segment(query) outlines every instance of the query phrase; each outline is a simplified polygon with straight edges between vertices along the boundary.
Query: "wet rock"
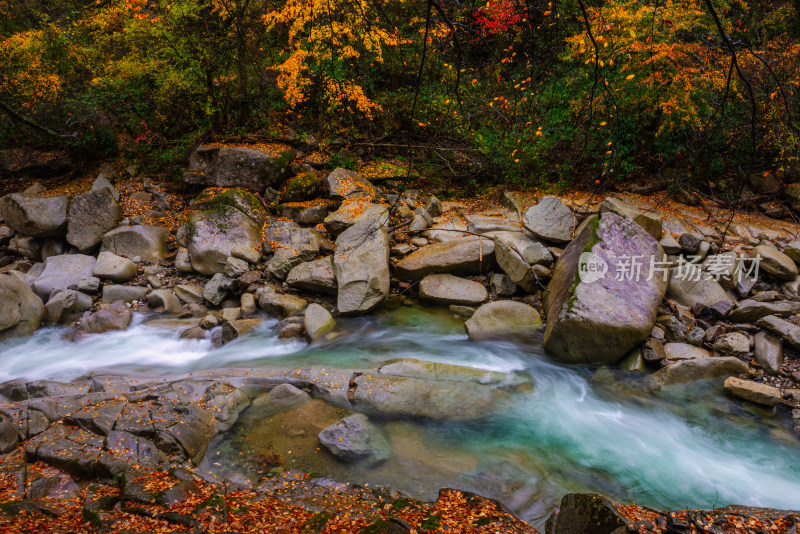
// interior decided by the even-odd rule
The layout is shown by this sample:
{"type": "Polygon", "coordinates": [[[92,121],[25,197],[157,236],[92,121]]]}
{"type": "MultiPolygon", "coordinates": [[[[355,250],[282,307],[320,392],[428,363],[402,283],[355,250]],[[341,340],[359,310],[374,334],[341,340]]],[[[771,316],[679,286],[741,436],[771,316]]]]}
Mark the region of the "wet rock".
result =
{"type": "Polygon", "coordinates": [[[28,441],[25,447],[26,458],[32,461],[42,461],[76,476],[91,478],[96,476],[96,464],[103,451],[104,442],[103,438],[85,430],[60,424],[56,424],[28,441]]]}
{"type": "Polygon", "coordinates": [[[656,389],[667,385],[687,382],[722,376],[745,374],[750,371],[749,365],[735,357],[708,357],[706,358],[696,358],[678,361],[652,374],[648,379],[650,386],[656,389]]]}
{"type": "Polygon", "coordinates": [[[744,335],[738,332],[731,332],[733,333],[723,334],[716,338],[713,344],[713,348],[715,352],[725,355],[739,356],[743,356],[750,352],[749,339],[744,335]]]}
{"type": "Polygon", "coordinates": [[[91,277],[96,261],[94,257],[80,254],[53,256],[45,261],[44,272],[32,283],[32,289],[43,300],[47,300],[54,290],[76,289],[81,281],[91,277]]]}
{"type": "Polygon", "coordinates": [[[771,245],[759,245],[752,250],[751,257],[756,258],[760,256],[761,260],[759,265],[760,269],[778,279],[787,281],[796,279],[798,276],[798,270],[797,266],[791,258],[771,245]]]}
{"type": "Polygon", "coordinates": [[[30,335],[38,329],[44,316],[45,309],[41,298],[34,293],[23,281],[10,275],[0,274],[0,340],[8,339],[13,337],[30,335]]]}
{"type": "Polygon", "coordinates": [[[325,308],[318,304],[312,303],[305,310],[303,323],[306,336],[312,343],[321,339],[335,327],[335,322],[332,316],[325,308]]]}
{"type": "Polygon", "coordinates": [[[469,318],[473,316],[476,310],[471,307],[459,305],[451,305],[447,308],[450,312],[460,317],[469,318]]]}
{"type": "Polygon", "coordinates": [[[614,502],[602,495],[578,493],[564,495],[561,501],[558,513],[547,520],[550,528],[546,531],[550,534],[614,534],[626,532],[628,523],[614,502]]]}
{"type": "Polygon", "coordinates": [[[311,401],[311,396],[307,393],[290,384],[279,384],[272,389],[269,393],[253,400],[253,406],[269,405],[273,410],[282,411],[297,408],[311,401]]]}
{"type": "Polygon", "coordinates": [[[541,315],[533,308],[523,303],[509,300],[501,300],[482,305],[475,312],[465,323],[470,339],[480,340],[513,336],[530,336],[541,330],[542,326],[541,315]]]}
{"type": "Polygon", "coordinates": [[[570,241],[575,224],[575,218],[572,212],[560,199],[550,196],[542,197],[541,201],[527,210],[523,220],[525,229],[538,238],[555,243],[565,243],[570,241]]]}
{"type": "Polygon", "coordinates": [[[135,263],[128,259],[116,255],[108,251],[102,251],[98,256],[92,272],[99,278],[114,281],[112,282],[124,283],[129,281],[135,277],[137,268],[135,263]]]}
{"type": "Polygon", "coordinates": [[[666,284],[660,275],[616,276],[623,268],[620,257],[640,257],[646,266],[652,256],[659,261],[663,254],[659,243],[641,227],[630,220],[609,211],[584,223],[576,238],[567,246],[557,263],[544,297],[544,308],[548,319],[544,337],[544,345],[547,350],[565,361],[587,363],[610,363],[618,360],[647,337],[655,324],[657,312],[666,290],[666,284]],[[607,266],[607,271],[589,275],[587,269],[592,266],[607,266]]]}
{"type": "Polygon", "coordinates": [[[103,303],[108,304],[116,302],[131,302],[144,300],[149,292],[149,288],[137,286],[113,285],[106,285],[103,289],[103,303]]]}
{"type": "Polygon", "coordinates": [[[102,333],[117,330],[124,330],[129,326],[132,319],[132,311],[126,308],[122,302],[118,302],[101,309],[82,320],[76,331],[76,339],[83,335],[87,334],[102,333]]]}
{"type": "Polygon", "coordinates": [[[425,277],[419,284],[419,295],[421,299],[443,304],[479,305],[487,300],[489,296],[485,287],[480,283],[447,274],[433,274],[425,277]]]}
{"type": "Polygon", "coordinates": [[[168,229],[152,226],[136,225],[134,226],[123,226],[110,231],[103,236],[101,251],[108,251],[120,256],[124,256],[130,259],[137,257],[147,261],[160,261],[167,255],[166,242],[169,233],[168,229]]]}
{"type": "Polygon", "coordinates": [[[732,376],[726,379],[724,383],[725,390],[734,396],[752,402],[768,406],[774,406],[782,403],[782,396],[779,389],[765,384],[757,383],[753,381],[740,379],[732,376]]]}
{"type": "Polygon", "coordinates": [[[299,322],[293,322],[285,320],[280,322],[275,326],[278,331],[278,340],[300,340],[304,338],[305,332],[303,323],[299,322]]]}
{"type": "Polygon", "coordinates": [[[87,251],[99,245],[103,240],[106,233],[114,229],[119,223],[122,217],[122,209],[112,194],[107,189],[98,189],[76,196],[69,205],[68,216],[67,241],[81,251],[87,251]]]}
{"type": "Polygon", "coordinates": [[[143,437],[136,436],[128,432],[117,430],[109,432],[106,442],[107,452],[102,453],[98,460],[97,471],[101,476],[112,477],[124,472],[129,471],[136,466],[148,469],[157,468],[166,458],[151,440],[143,437]]]}
{"type": "Polygon", "coordinates": [[[206,338],[206,330],[199,326],[189,328],[180,333],[180,339],[187,339],[202,340],[206,338]]]}
{"type": "Polygon", "coordinates": [[[263,322],[262,319],[239,319],[241,320],[230,321],[224,324],[222,328],[222,339],[223,343],[227,343],[252,331],[263,322]]]}
{"type": "Polygon", "coordinates": [[[233,207],[224,204],[218,206],[213,210],[198,211],[191,215],[189,221],[189,243],[188,248],[190,255],[192,267],[201,274],[210,275],[221,273],[224,269],[226,261],[235,247],[241,247],[255,249],[261,242],[261,227],[250,217],[243,212],[233,207]]]}
{"type": "Polygon", "coordinates": [[[67,228],[67,211],[69,203],[69,198],[65,196],[47,197],[40,197],[19,193],[13,193],[0,198],[0,218],[16,231],[24,235],[38,238],[62,236],[66,234],[67,228]]]}
{"type": "Polygon", "coordinates": [[[772,375],[778,375],[782,366],[784,361],[783,346],[779,341],[768,334],[764,332],[760,332],[755,335],[755,340],[754,351],[756,360],[761,367],[768,373],[772,375]]]}
{"type": "Polygon", "coordinates": [[[620,198],[609,196],[600,204],[600,213],[609,211],[630,219],[638,224],[657,240],[661,239],[662,231],[662,217],[656,213],[650,213],[635,208],[620,198]]]}
{"type": "Polygon", "coordinates": [[[390,286],[389,257],[389,240],[385,227],[386,219],[382,215],[363,219],[339,235],[336,241],[336,249],[333,261],[334,271],[338,286],[337,307],[341,314],[356,314],[367,313],[384,303],[388,295],[390,286]]]}
{"type": "Polygon", "coordinates": [[[336,457],[347,462],[365,462],[373,464],[385,461],[391,456],[391,450],[389,444],[378,427],[371,423],[367,417],[362,414],[356,414],[345,418],[323,430],[319,435],[320,442],[336,457]]]}
{"type": "Polygon", "coordinates": [[[204,146],[197,147],[190,157],[188,171],[183,175],[186,183],[220,187],[239,187],[255,191],[262,191],[269,187],[273,187],[282,183],[294,158],[294,152],[287,147],[278,145],[260,148],[251,148],[232,146],[204,146]]]}
{"type": "Polygon", "coordinates": [[[398,278],[406,280],[418,280],[429,274],[478,274],[489,271],[495,263],[495,246],[493,240],[479,237],[466,237],[445,242],[425,246],[408,255],[395,266],[395,274],[398,278]]]}
{"type": "Polygon", "coordinates": [[[276,293],[273,288],[265,287],[259,298],[259,305],[265,312],[274,317],[281,318],[302,313],[306,308],[308,304],[306,300],[296,296],[276,293]]]}

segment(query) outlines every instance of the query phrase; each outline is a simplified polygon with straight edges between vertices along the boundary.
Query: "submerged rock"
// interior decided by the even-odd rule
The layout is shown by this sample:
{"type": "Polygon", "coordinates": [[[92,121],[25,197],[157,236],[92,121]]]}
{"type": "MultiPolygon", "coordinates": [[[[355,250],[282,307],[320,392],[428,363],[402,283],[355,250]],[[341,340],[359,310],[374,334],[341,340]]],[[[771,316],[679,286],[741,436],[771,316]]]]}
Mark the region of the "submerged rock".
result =
{"type": "Polygon", "coordinates": [[[348,462],[368,462],[372,464],[383,462],[391,456],[391,450],[388,442],[378,427],[371,423],[364,414],[356,414],[345,418],[323,430],[319,435],[320,442],[336,457],[348,462]]]}

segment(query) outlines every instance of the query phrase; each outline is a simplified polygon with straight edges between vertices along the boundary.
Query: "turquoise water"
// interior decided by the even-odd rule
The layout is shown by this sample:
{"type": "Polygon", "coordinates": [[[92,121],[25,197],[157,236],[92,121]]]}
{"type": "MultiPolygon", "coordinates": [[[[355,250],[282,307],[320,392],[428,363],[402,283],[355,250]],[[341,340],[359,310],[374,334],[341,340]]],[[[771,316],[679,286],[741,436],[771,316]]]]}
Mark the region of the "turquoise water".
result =
{"type": "MultiPolygon", "coordinates": [[[[523,395],[490,419],[469,424],[381,422],[396,453],[394,458],[379,468],[342,467],[327,457],[298,459],[297,467],[350,482],[394,485],[420,498],[434,498],[440,486],[467,488],[500,500],[527,519],[539,525],[564,494],[573,491],[602,492],[614,498],[660,508],[694,508],[738,504],[800,509],[800,442],[787,430],[788,420],[727,399],[717,380],[666,389],[655,396],[638,385],[639,378],[613,371],[562,365],[547,358],[538,342],[522,345],[509,342],[474,343],[467,338],[462,321],[443,311],[403,308],[372,317],[340,320],[337,339],[312,347],[300,342],[281,343],[271,328],[275,321],[266,321],[256,333],[214,350],[208,341],[180,341],[176,322],[139,317],[129,330],[91,337],[76,343],[65,341],[63,328],[44,329],[28,339],[0,343],[0,380],[22,377],[69,380],[94,371],[121,372],[147,376],[177,374],[204,368],[321,365],[348,368],[366,367],[398,356],[465,365],[500,371],[529,373],[535,384],[535,392],[523,395]]],[[[240,426],[214,444],[211,460],[238,459],[237,468],[247,470],[251,452],[270,444],[278,449],[291,447],[279,440],[243,445],[248,434],[269,436],[269,421],[244,415],[240,426]]],[[[291,458],[291,450],[275,450],[291,458]]],[[[324,413],[320,417],[337,417],[337,413],[324,413]]]]}

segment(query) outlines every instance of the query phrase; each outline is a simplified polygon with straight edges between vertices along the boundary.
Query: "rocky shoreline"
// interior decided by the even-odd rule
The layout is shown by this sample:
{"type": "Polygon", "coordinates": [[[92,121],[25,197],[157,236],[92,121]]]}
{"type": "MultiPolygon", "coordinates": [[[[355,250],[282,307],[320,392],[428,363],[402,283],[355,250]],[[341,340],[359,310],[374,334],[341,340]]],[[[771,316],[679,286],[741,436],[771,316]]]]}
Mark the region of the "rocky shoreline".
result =
{"type": "MultiPolygon", "coordinates": [[[[543,337],[544,347],[552,357],[567,363],[616,366],[655,391],[676,383],[719,377],[730,396],[781,416],[800,436],[800,292],[798,226],[787,221],[702,216],[690,207],[659,209],[645,197],[531,198],[505,192],[500,205],[474,209],[394,186],[402,168],[367,166],[360,173],[340,168],[328,173],[326,157],[312,139],[290,146],[202,146],[193,153],[184,181],[204,190],[187,198],[138,176],[135,169],[103,173],[77,192],[48,191],[42,186],[0,197],[0,340],[31,335],[43,325],[70,325],[73,340],[129,327],[135,312],[156,312],[193,321],[181,337],[211,340],[217,347],[248,334],[268,317],[277,319],[278,337],[315,343],[337,337],[337,318],[419,303],[449,307],[473,340],[543,337]]],[[[27,465],[58,470],[56,486],[88,499],[83,481],[112,479],[137,470],[196,469],[214,436],[231,428],[241,412],[256,403],[282,409],[311,397],[353,413],[319,435],[320,442],[341,461],[381,461],[387,452],[369,419],[480,420],[517,393],[536,387],[527,377],[401,358],[370,369],[220,369],[143,382],[130,377],[96,376],[68,383],[18,380],[0,384],[0,447],[9,475],[27,465]]],[[[722,510],[715,513],[674,515],[568,495],[547,532],[715,532],[737,532],[732,515],[764,522],[763,531],[788,532],[795,520],[789,512],[722,510]],[[593,514],[587,502],[602,502],[603,514],[593,514]]],[[[81,512],[90,525],[125,511],[124,487],[106,485],[101,493],[118,491],[115,504],[98,516],[81,512]]],[[[385,514],[363,522],[390,521],[387,532],[407,532],[423,524],[385,514]]],[[[509,515],[502,514],[503,527],[487,522],[486,531],[533,531],[509,515]]],[[[17,488],[1,512],[28,508],[7,508],[28,492],[17,488]]],[[[156,521],[166,511],[150,511],[138,519],[156,521]]],[[[58,500],[49,491],[38,496],[58,500]]]]}

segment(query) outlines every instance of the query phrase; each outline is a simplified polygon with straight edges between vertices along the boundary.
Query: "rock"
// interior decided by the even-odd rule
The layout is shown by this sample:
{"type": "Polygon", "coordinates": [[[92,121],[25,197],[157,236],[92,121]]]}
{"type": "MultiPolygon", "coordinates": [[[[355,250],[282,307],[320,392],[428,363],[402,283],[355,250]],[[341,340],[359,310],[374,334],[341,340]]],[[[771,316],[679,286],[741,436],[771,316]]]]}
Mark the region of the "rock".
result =
{"type": "Polygon", "coordinates": [[[457,305],[451,305],[447,308],[450,312],[456,315],[467,319],[473,316],[476,310],[472,307],[457,305]]]}
{"type": "Polygon", "coordinates": [[[241,309],[238,307],[233,308],[229,307],[226,307],[221,310],[221,318],[223,322],[228,322],[235,321],[241,319],[241,309]]]}
{"type": "Polygon", "coordinates": [[[15,255],[30,259],[38,262],[41,258],[42,242],[38,239],[21,235],[17,235],[12,237],[8,245],[8,251],[15,255]]]}
{"type": "Polygon", "coordinates": [[[570,241],[575,224],[575,218],[572,212],[560,199],[550,196],[545,196],[538,203],[526,211],[523,221],[525,229],[538,238],[555,243],[565,243],[570,241]]]}
{"type": "Polygon", "coordinates": [[[425,202],[423,206],[426,212],[432,217],[440,217],[443,213],[443,209],[441,203],[435,196],[431,195],[425,202]]]}
{"type": "Polygon", "coordinates": [[[501,206],[509,210],[517,212],[518,214],[522,214],[526,205],[525,198],[519,193],[512,191],[504,191],[500,197],[499,202],[501,206]]]}
{"type": "Polygon", "coordinates": [[[333,256],[328,256],[318,260],[302,263],[293,267],[286,278],[286,282],[290,287],[302,289],[311,292],[316,293],[337,294],[337,281],[334,273],[333,260],[333,256]]]}
{"type": "Polygon", "coordinates": [[[77,338],[85,334],[102,333],[117,330],[124,330],[130,325],[132,318],[132,311],[126,308],[122,302],[117,302],[109,306],[103,308],[83,319],[76,330],[75,337],[77,338]]]}
{"type": "Polygon", "coordinates": [[[107,251],[103,251],[98,256],[93,269],[93,274],[99,278],[121,283],[127,282],[134,278],[136,274],[137,265],[128,259],[118,256],[111,252],[107,251]]]}
{"type": "Polygon", "coordinates": [[[32,289],[44,301],[48,300],[51,293],[55,290],[76,289],[81,281],[91,277],[96,261],[94,257],[80,254],[53,256],[44,261],[44,272],[32,283],[32,289]]]}
{"type": "Polygon", "coordinates": [[[426,276],[419,284],[419,295],[421,299],[443,304],[479,305],[487,300],[489,296],[485,287],[480,283],[447,274],[435,274],[426,276]]]}
{"type": "Polygon", "coordinates": [[[52,324],[67,323],[77,319],[77,314],[86,310],[92,306],[92,298],[88,295],[79,292],[74,290],[63,290],[51,297],[45,305],[45,319],[48,324],[52,324]]]}
{"type": "Polygon", "coordinates": [[[638,224],[657,240],[661,239],[662,233],[662,217],[656,213],[648,213],[633,207],[620,198],[609,196],[600,204],[600,212],[612,212],[632,220],[638,224]]]}
{"type": "Polygon", "coordinates": [[[335,322],[332,316],[325,308],[318,304],[312,303],[305,310],[303,323],[306,335],[310,342],[314,342],[321,339],[335,327],[335,322]]]}
{"type": "Polygon", "coordinates": [[[88,294],[96,294],[99,290],[100,286],[100,282],[99,278],[93,276],[91,277],[82,279],[78,284],[77,289],[79,291],[88,294]]]}
{"type": "Polygon", "coordinates": [[[522,250],[525,250],[525,238],[517,239],[509,238],[510,232],[501,232],[495,236],[494,241],[495,256],[498,265],[508,276],[513,283],[520,286],[525,292],[534,292],[541,281],[529,262],[525,260],[522,254],[522,250]]]}
{"type": "Polygon", "coordinates": [[[796,263],[800,263],[800,240],[795,240],[785,245],[783,253],[790,258],[796,263]]]}
{"type": "Polygon", "coordinates": [[[328,175],[327,180],[331,197],[344,199],[361,198],[371,199],[375,197],[375,190],[368,180],[357,173],[343,168],[337,168],[328,175]]]}
{"type": "Polygon", "coordinates": [[[269,187],[273,187],[282,183],[294,158],[294,152],[287,147],[277,145],[268,147],[261,145],[257,148],[230,146],[203,146],[197,148],[190,157],[188,171],[183,175],[186,183],[220,187],[239,187],[255,191],[262,191],[269,187]]]}
{"type": "Polygon", "coordinates": [[[423,234],[426,237],[432,242],[438,242],[440,243],[453,240],[460,239],[467,236],[467,227],[460,217],[454,215],[444,222],[435,224],[423,234]]]}
{"type": "Polygon", "coordinates": [[[228,205],[221,205],[213,210],[194,212],[189,219],[189,241],[188,248],[190,255],[192,267],[201,274],[212,275],[223,271],[225,262],[230,255],[234,247],[255,248],[261,243],[262,234],[260,226],[250,217],[241,211],[228,205]]]}
{"type": "Polygon", "coordinates": [[[688,332],[688,327],[682,322],[672,315],[665,316],[656,318],[658,323],[664,329],[666,340],[674,342],[681,342],[686,339],[688,332]]]}
{"type": "Polygon", "coordinates": [[[292,269],[302,264],[313,260],[320,250],[318,248],[311,245],[302,245],[299,247],[283,247],[277,249],[268,263],[266,269],[269,274],[280,280],[285,280],[292,269]]]}
{"type": "Polygon", "coordinates": [[[667,293],[667,298],[674,300],[678,303],[693,309],[697,306],[706,307],[713,307],[720,303],[730,306],[734,303],[718,282],[705,273],[701,272],[698,265],[697,270],[673,268],[671,271],[667,293]]]}
{"type": "Polygon", "coordinates": [[[262,260],[262,254],[258,250],[241,246],[233,246],[231,252],[231,256],[238,259],[245,261],[250,264],[256,264],[262,260]]]}
{"type": "Polygon", "coordinates": [[[752,250],[751,257],[754,258],[761,257],[759,268],[778,279],[786,281],[795,280],[798,276],[798,270],[797,266],[791,258],[771,245],[759,245],[752,250]]]}
{"type": "Polygon", "coordinates": [[[38,329],[44,316],[44,306],[41,298],[34,293],[23,281],[13,276],[0,273],[0,341],[14,337],[30,335],[38,329]]]}
{"type": "Polygon", "coordinates": [[[275,326],[278,331],[278,340],[300,340],[304,338],[305,332],[303,323],[282,321],[275,326]]]}
{"type": "Polygon", "coordinates": [[[700,347],[703,342],[705,337],[705,332],[702,328],[694,326],[690,329],[686,337],[686,342],[692,345],[700,347]]]}
{"type": "Polygon", "coordinates": [[[428,224],[423,217],[419,215],[415,215],[412,221],[408,227],[408,233],[417,233],[422,231],[428,228],[428,224]]]}
{"type": "Polygon", "coordinates": [[[100,190],[106,190],[113,196],[115,200],[119,201],[120,197],[118,192],[109,181],[103,173],[100,173],[97,177],[92,186],[91,190],[95,191],[100,190]]]}
{"type": "Polygon", "coordinates": [[[656,389],[668,385],[712,378],[719,376],[744,374],[750,371],[749,365],[735,357],[709,357],[707,358],[696,358],[678,361],[650,375],[647,380],[650,386],[656,389]]]}
{"type": "Polygon", "coordinates": [[[103,287],[102,299],[104,303],[108,304],[116,302],[131,302],[144,300],[149,292],[149,288],[137,286],[113,285],[107,285],[103,287]]]}
{"type": "Polygon", "coordinates": [[[136,226],[123,226],[106,233],[103,237],[102,251],[108,251],[120,256],[124,256],[131,259],[139,257],[147,261],[160,261],[167,255],[166,242],[170,232],[166,229],[152,226],[138,225],[136,226]]]}
{"type": "Polygon", "coordinates": [[[220,191],[213,188],[209,188],[204,190],[193,199],[194,206],[203,211],[218,211],[224,206],[232,207],[240,211],[249,217],[261,227],[267,220],[267,212],[262,204],[255,195],[241,188],[233,188],[220,191]]]}
{"type": "Polygon", "coordinates": [[[583,493],[571,493],[563,497],[557,514],[553,514],[547,521],[547,534],[621,534],[628,531],[634,531],[639,529],[632,525],[629,527],[624,508],[602,495],[583,493]]]}
{"type": "Polygon", "coordinates": [[[755,322],[764,317],[771,315],[778,317],[788,317],[800,313],[800,302],[790,301],[762,302],[750,299],[745,299],[737,303],[736,308],[731,311],[729,315],[729,320],[736,322],[755,322]]]}
{"type": "Polygon", "coordinates": [[[724,355],[743,356],[750,352],[749,339],[744,335],[738,332],[734,332],[718,336],[715,340],[713,346],[714,351],[724,355]]]}
{"type": "Polygon", "coordinates": [[[257,303],[255,297],[252,293],[245,293],[241,295],[240,302],[240,308],[242,316],[246,318],[252,315],[257,311],[257,303]]]}
{"type": "Polygon", "coordinates": [[[366,200],[348,200],[343,202],[337,210],[329,214],[324,220],[324,226],[331,236],[337,236],[358,222],[365,220],[371,220],[378,218],[384,221],[385,225],[388,220],[388,208],[379,204],[373,204],[366,200]]]}
{"type": "Polygon", "coordinates": [[[87,251],[98,245],[103,241],[105,234],[115,228],[119,223],[122,217],[122,209],[109,190],[99,189],[78,195],[70,203],[68,213],[67,241],[81,251],[87,251]]]}
{"type": "Polygon", "coordinates": [[[782,403],[782,398],[781,391],[777,388],[765,384],[757,383],[753,381],[740,379],[736,377],[732,376],[725,380],[724,387],[727,392],[738,398],[767,406],[775,406],[782,403]]]}
{"type": "Polygon", "coordinates": [[[662,248],[666,254],[673,255],[680,253],[681,247],[677,240],[674,239],[669,233],[665,233],[663,237],[660,241],[662,248]]]}
{"type": "Polygon", "coordinates": [[[513,296],[517,292],[517,287],[506,274],[495,273],[490,277],[489,291],[492,297],[496,297],[505,298],[513,296]]]}
{"type": "Polygon", "coordinates": [[[641,348],[637,347],[627,354],[619,363],[619,368],[624,371],[631,372],[646,372],[646,367],[641,348]]]}
{"type": "Polygon", "coordinates": [[[389,241],[385,226],[387,217],[382,215],[363,219],[339,235],[336,241],[336,249],[333,261],[334,271],[338,286],[337,309],[341,314],[356,314],[367,313],[384,303],[388,295],[390,286],[389,257],[389,241]]]}
{"type": "Polygon", "coordinates": [[[496,338],[504,338],[510,336],[530,336],[541,330],[542,322],[540,314],[532,307],[520,302],[505,300],[501,300],[482,305],[475,312],[465,323],[469,336],[474,340],[480,340],[496,338]]]}
{"type": "Polygon", "coordinates": [[[222,339],[223,343],[227,343],[250,332],[260,325],[264,321],[261,319],[238,319],[240,320],[230,321],[225,323],[222,328],[222,339]]]}
{"type": "Polygon", "coordinates": [[[182,303],[172,291],[165,289],[158,289],[151,292],[148,296],[147,300],[149,308],[163,308],[164,312],[169,313],[178,313],[182,308],[182,303]]]}
{"type": "Polygon", "coordinates": [[[756,326],[781,338],[789,343],[796,348],[800,350],[800,327],[782,319],[772,316],[767,316],[757,321],[756,326]]]}
{"type": "Polygon", "coordinates": [[[544,308],[548,319],[543,341],[546,349],[565,361],[579,363],[610,363],[618,360],[647,337],[655,324],[657,311],[666,290],[666,283],[657,273],[647,277],[650,258],[655,257],[659,262],[663,254],[659,243],[640,226],[628,219],[607,211],[584,224],[576,237],[566,248],[556,264],[552,279],[544,295],[544,308]],[[643,263],[642,273],[637,276],[632,270],[628,276],[618,276],[625,268],[623,257],[640,258],[643,263]],[[607,271],[589,271],[593,267],[605,267],[607,271]]]}
{"type": "Polygon", "coordinates": [[[40,197],[18,193],[13,193],[0,198],[0,217],[5,223],[21,234],[38,238],[64,236],[67,230],[67,211],[70,199],[66,196],[46,197],[40,197]]]}
{"type": "Polygon", "coordinates": [[[664,344],[665,358],[668,360],[672,361],[711,357],[711,354],[707,350],[689,343],[676,342],[664,344]]]}
{"type": "Polygon", "coordinates": [[[247,261],[231,256],[227,258],[224,271],[222,272],[227,276],[232,278],[236,278],[244,274],[249,271],[249,265],[247,261]]]}
{"type": "Polygon", "coordinates": [[[689,254],[695,254],[698,250],[702,241],[699,237],[691,233],[686,232],[682,234],[679,238],[679,242],[681,250],[689,254]]]}
{"type": "Polygon", "coordinates": [[[314,171],[306,171],[286,181],[283,189],[281,193],[281,198],[283,202],[301,202],[311,200],[317,197],[322,189],[323,181],[314,171]]]}
{"type": "Polygon", "coordinates": [[[195,304],[203,302],[203,288],[198,286],[183,284],[175,286],[175,293],[178,298],[185,303],[190,304],[195,303],[195,304]]]}
{"type": "Polygon", "coordinates": [[[306,300],[296,296],[276,293],[272,288],[265,287],[259,298],[259,305],[265,312],[274,317],[281,318],[302,313],[306,308],[308,304],[306,300]]]}
{"type": "Polygon", "coordinates": [[[760,332],[755,335],[755,343],[754,348],[755,358],[758,363],[768,374],[775,375],[779,374],[784,361],[783,346],[779,341],[764,332],[760,332]]]}
{"type": "Polygon", "coordinates": [[[429,274],[441,274],[445,273],[460,274],[478,274],[489,271],[495,263],[495,246],[493,240],[479,237],[467,237],[425,246],[408,255],[395,266],[395,274],[398,278],[408,280],[418,280],[429,274]]]}
{"type": "Polygon", "coordinates": [[[364,414],[356,414],[345,418],[323,430],[319,435],[320,442],[336,457],[347,462],[368,462],[372,464],[383,462],[390,457],[391,451],[388,441],[383,436],[379,428],[372,424],[364,414]]]}
{"type": "Polygon", "coordinates": [[[220,305],[234,287],[235,283],[234,279],[222,273],[217,273],[206,283],[203,289],[203,299],[216,306],[220,305]]]}
{"type": "Polygon", "coordinates": [[[653,363],[661,362],[667,358],[666,350],[663,344],[657,339],[650,338],[642,345],[642,357],[646,362],[653,363]]]}
{"type": "Polygon", "coordinates": [[[690,206],[696,206],[702,202],[702,197],[697,193],[682,185],[678,185],[671,190],[673,199],[680,203],[690,206]]]}

